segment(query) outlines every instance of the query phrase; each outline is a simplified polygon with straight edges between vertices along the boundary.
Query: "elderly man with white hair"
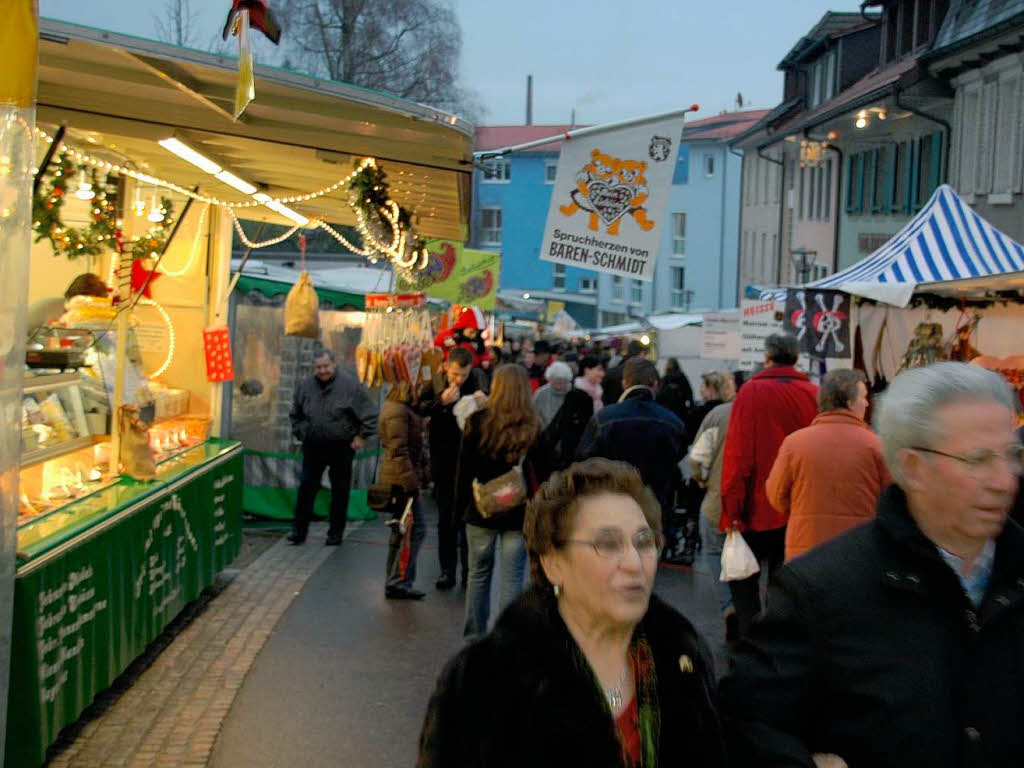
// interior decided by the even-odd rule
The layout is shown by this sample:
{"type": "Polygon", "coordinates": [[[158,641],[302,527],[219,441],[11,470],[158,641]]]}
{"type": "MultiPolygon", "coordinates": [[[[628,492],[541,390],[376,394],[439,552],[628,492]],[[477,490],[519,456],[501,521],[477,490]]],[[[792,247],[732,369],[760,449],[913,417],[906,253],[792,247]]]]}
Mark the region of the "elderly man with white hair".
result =
{"type": "Polygon", "coordinates": [[[560,361],[555,361],[548,366],[544,375],[548,383],[537,390],[534,395],[534,405],[544,427],[548,426],[564,403],[567,394],[572,387],[573,377],[573,372],[569,365],[560,361]]]}
{"type": "Polygon", "coordinates": [[[882,398],[874,420],[894,483],[881,493],[877,518],[786,564],[770,589],[767,607],[736,654],[732,673],[721,683],[722,700],[735,766],[777,766],[964,767],[1008,768],[1024,765],[1024,530],[1008,519],[1022,469],[1022,449],[1014,432],[1016,399],[1001,376],[964,363],[941,363],[900,374],[882,398]]]}

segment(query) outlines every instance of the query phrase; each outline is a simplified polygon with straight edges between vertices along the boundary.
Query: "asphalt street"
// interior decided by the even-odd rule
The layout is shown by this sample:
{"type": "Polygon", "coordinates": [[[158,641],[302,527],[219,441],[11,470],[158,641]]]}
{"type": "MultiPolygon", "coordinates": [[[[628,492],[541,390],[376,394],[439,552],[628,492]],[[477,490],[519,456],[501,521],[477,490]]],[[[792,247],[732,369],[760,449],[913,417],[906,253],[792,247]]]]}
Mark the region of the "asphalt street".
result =
{"type": "MultiPolygon", "coordinates": [[[[427,501],[430,529],[420,556],[417,586],[428,594],[421,602],[384,600],[384,579],[387,531],[381,518],[351,531],[342,546],[330,555],[308,581],[281,618],[245,680],[218,736],[209,766],[223,768],[375,766],[382,768],[414,765],[419,732],[428,698],[447,659],[461,648],[464,591],[437,592],[433,585],[439,573],[432,505],[427,501]]],[[[658,594],[690,617],[716,652],[720,670],[724,663],[723,636],[711,578],[699,559],[694,570],[662,567],[655,587],[658,594]]],[[[303,546],[318,547],[324,543],[311,539],[303,546]]]]}

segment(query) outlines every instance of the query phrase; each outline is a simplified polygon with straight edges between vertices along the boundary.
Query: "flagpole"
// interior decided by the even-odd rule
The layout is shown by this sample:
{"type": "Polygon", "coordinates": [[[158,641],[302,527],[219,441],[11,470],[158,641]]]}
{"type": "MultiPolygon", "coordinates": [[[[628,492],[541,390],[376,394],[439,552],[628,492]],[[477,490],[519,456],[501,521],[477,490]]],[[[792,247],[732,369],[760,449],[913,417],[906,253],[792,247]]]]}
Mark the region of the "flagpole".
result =
{"type": "Polygon", "coordinates": [[[666,120],[684,116],[689,113],[699,111],[699,105],[694,104],[686,109],[646,116],[623,121],[582,128],[516,145],[512,145],[494,150],[474,152],[473,155],[476,160],[484,160],[505,155],[558,141],[569,140],[602,132],[630,127],[650,122],[666,120]]]}

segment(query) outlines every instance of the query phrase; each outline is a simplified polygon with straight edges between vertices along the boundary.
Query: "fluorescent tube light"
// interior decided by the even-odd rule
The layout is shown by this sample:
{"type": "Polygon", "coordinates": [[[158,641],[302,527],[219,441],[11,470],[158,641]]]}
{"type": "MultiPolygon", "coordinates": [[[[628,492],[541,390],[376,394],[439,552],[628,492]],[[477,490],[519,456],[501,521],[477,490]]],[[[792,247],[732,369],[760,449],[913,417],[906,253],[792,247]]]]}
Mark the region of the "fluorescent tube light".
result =
{"type": "Polygon", "coordinates": [[[198,167],[205,172],[216,175],[222,171],[221,167],[216,163],[174,137],[170,137],[157,142],[166,149],[174,154],[198,167]]]}
{"type": "Polygon", "coordinates": [[[257,191],[257,187],[226,170],[221,170],[214,174],[217,179],[230,186],[246,194],[252,194],[257,191]]]}

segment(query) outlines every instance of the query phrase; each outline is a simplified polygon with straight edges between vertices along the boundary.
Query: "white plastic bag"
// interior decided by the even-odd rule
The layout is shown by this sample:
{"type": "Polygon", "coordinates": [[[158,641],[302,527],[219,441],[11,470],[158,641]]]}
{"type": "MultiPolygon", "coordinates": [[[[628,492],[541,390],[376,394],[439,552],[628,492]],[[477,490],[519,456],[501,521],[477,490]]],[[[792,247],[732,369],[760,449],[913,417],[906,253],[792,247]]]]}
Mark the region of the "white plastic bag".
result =
{"type": "Polygon", "coordinates": [[[466,422],[472,414],[480,408],[475,395],[466,395],[461,397],[454,407],[453,412],[460,430],[464,431],[466,422]]]}
{"type": "Polygon", "coordinates": [[[754,554],[739,531],[732,530],[727,535],[721,557],[721,571],[720,580],[724,582],[742,580],[759,572],[759,564],[754,554]]]}

